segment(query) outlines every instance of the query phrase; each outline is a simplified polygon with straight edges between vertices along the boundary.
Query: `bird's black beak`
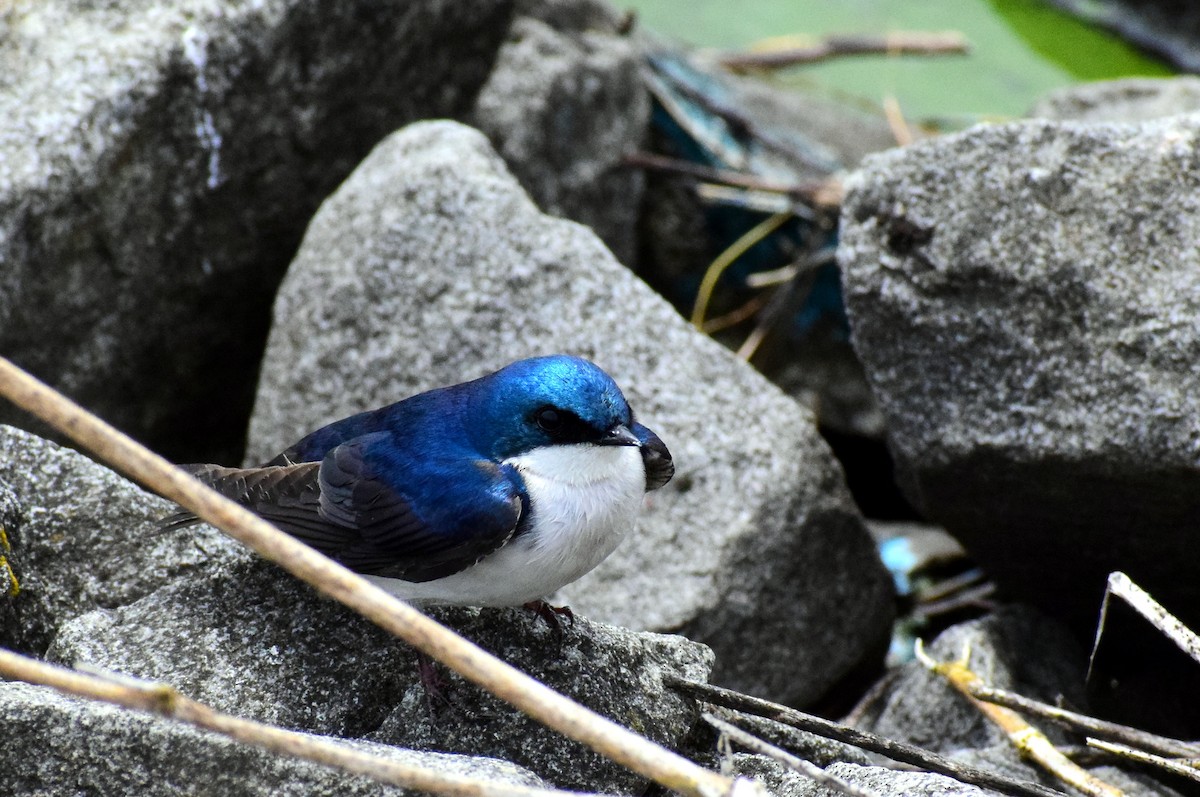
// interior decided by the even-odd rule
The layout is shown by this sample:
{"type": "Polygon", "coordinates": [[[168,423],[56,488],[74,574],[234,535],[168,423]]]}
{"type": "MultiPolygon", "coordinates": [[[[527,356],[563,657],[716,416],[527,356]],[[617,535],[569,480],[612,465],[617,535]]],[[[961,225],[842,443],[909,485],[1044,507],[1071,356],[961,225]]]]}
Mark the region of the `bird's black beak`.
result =
{"type": "Polygon", "coordinates": [[[640,446],[641,442],[637,436],[624,424],[618,424],[606,432],[596,443],[600,445],[623,446],[640,446]]]}
{"type": "Polygon", "coordinates": [[[640,452],[643,461],[646,477],[646,491],[649,492],[660,488],[671,480],[675,472],[675,468],[671,454],[664,443],[654,432],[643,426],[636,424],[641,442],[640,452]]]}

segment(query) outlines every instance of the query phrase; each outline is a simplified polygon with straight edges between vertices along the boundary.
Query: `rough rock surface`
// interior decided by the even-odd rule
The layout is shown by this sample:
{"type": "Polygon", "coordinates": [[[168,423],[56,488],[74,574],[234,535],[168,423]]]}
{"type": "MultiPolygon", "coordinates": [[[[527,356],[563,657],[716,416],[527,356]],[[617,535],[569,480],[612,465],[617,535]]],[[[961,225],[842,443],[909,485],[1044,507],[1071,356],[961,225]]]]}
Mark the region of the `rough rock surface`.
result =
{"type": "Polygon", "coordinates": [[[683,633],[714,648],[718,681],[785,701],[810,701],[884,641],[891,617],[891,588],[834,461],[807,413],[715,343],[693,332],[667,304],[617,263],[588,229],[540,214],[479,133],[452,123],[424,123],[408,127],[383,142],[317,214],[279,294],[250,433],[250,458],[261,461],[323,423],[433,387],[475,377],[520,357],[563,351],[591,358],[615,376],[641,419],[663,436],[679,467],[673,483],[649,496],[645,518],[612,558],[561,596],[584,616],[635,628],[683,633]]]}
{"type": "MultiPolygon", "coordinates": [[[[0,600],[0,644],[40,653],[52,637],[47,658],[170,683],[187,695],[234,714],[319,733],[480,754],[527,762],[562,784],[585,789],[639,791],[646,781],[545,729],[471,686],[450,678],[451,707],[431,717],[411,649],[204,525],[163,534],[156,525],[173,507],[81,455],[20,430],[0,426],[0,523],[13,547],[5,556],[19,577],[20,593],[0,600]]],[[[0,692],[0,714],[11,721],[0,749],[0,784],[39,783],[45,795],[75,794],[72,784],[93,784],[99,794],[159,793],[188,771],[203,783],[206,771],[228,771],[214,782],[254,769],[237,794],[330,792],[332,780],[314,769],[283,764],[261,765],[259,756],[146,717],[121,719],[109,710],[19,689],[0,692]],[[39,745],[54,748],[55,756],[31,756],[39,745]],[[93,759],[105,761],[82,774],[74,769],[93,759]],[[181,744],[189,749],[186,766],[177,760],[181,744]]],[[[663,673],[706,681],[713,657],[706,648],[678,637],[652,635],[592,624],[581,617],[559,637],[539,619],[525,610],[445,610],[441,616],[481,644],[546,682],[662,743],[682,746],[695,719],[695,705],[661,686],[663,673]]]]}
{"type": "Polygon", "coordinates": [[[0,645],[36,654],[43,653],[60,624],[91,609],[118,607],[143,597],[172,579],[209,570],[214,556],[250,556],[238,544],[207,526],[166,534],[157,533],[157,520],[171,512],[175,505],[143,490],[81,454],[18,429],[0,425],[0,484],[7,488],[0,493],[0,522],[13,549],[11,558],[20,587],[19,594],[1,600],[5,622],[0,625],[0,645]]]}
{"type": "MultiPolygon", "coordinates": [[[[297,759],[269,753],[187,725],[103,704],[69,698],[45,688],[21,683],[0,683],[0,716],[4,717],[4,743],[0,747],[0,781],[6,794],[45,797],[74,797],[79,794],[196,797],[217,794],[238,797],[396,797],[410,792],[297,759]]],[[[357,749],[410,765],[427,766],[443,772],[523,786],[544,786],[542,780],[512,763],[498,760],[403,750],[367,742],[352,742],[357,749]]]]}
{"type": "Polygon", "coordinates": [[[1200,78],[1188,75],[1169,79],[1135,78],[1073,85],[1047,94],[1037,102],[1027,115],[1034,118],[1088,122],[1135,122],[1200,111],[1200,78]]]}
{"type": "MultiPolygon", "coordinates": [[[[967,650],[970,654],[969,666],[995,687],[1014,691],[1053,704],[1061,695],[1072,707],[1085,705],[1082,680],[1087,656],[1072,640],[1064,627],[1027,608],[1011,607],[977,621],[956,625],[941,634],[927,649],[931,656],[941,661],[959,660],[967,650]]],[[[905,664],[885,696],[873,705],[865,729],[945,754],[968,749],[1010,746],[1003,732],[973,707],[942,678],[915,661],[905,664]]],[[[1066,737],[1049,723],[1045,730],[1058,743],[1066,737]]],[[[1025,777],[1034,771],[1029,767],[1025,777]]]]}
{"type": "Polygon", "coordinates": [[[516,177],[543,211],[578,221],[592,228],[622,263],[633,265],[637,251],[636,231],[644,179],[641,171],[622,166],[621,156],[640,148],[647,134],[651,102],[640,73],[642,57],[637,39],[620,34],[620,17],[606,4],[586,1],[566,3],[525,3],[532,16],[517,16],[468,121],[485,133],[516,177]]]}
{"type": "MultiPolygon", "coordinates": [[[[417,4],[304,0],[141,0],[126,3],[18,2],[5,5],[0,46],[0,295],[0,350],[123,429],[172,456],[226,455],[239,449],[273,293],[313,209],[382,135],[413,119],[467,113],[505,36],[512,5],[502,0],[431,0],[417,4]]],[[[0,422],[29,423],[6,405],[0,407],[0,422]]]]}
{"type": "MultiPolygon", "coordinates": [[[[1010,606],[982,619],[954,626],[939,635],[927,651],[938,661],[958,660],[969,651],[969,667],[993,686],[1053,704],[1060,702],[1077,710],[1088,711],[1084,688],[1086,653],[1075,645],[1067,628],[1026,607],[1010,606]]],[[[886,692],[862,714],[861,728],[944,754],[963,763],[1023,780],[1038,781],[1061,789],[1032,764],[1023,760],[1003,732],[943,679],[915,661],[904,665],[886,692]]],[[[1093,768],[1093,774],[1132,794],[1175,794],[1151,778],[1108,767],[1093,768]]],[[[1056,744],[1083,742],[1050,723],[1033,721],[1056,744]]]]}
{"type": "MultiPolygon", "coordinates": [[[[325,599],[267,562],[232,561],[203,578],[177,583],[121,609],[90,613],[64,625],[47,656],[73,666],[85,664],[174,685],[184,694],[220,710],[290,728],[425,749],[500,757],[527,767],[563,788],[634,793],[647,786],[646,780],[550,730],[457,677],[446,678],[446,708],[425,692],[413,650],[343,607],[325,599]]],[[[706,681],[713,657],[706,648],[679,637],[647,634],[599,625],[579,618],[558,637],[546,623],[528,610],[444,609],[437,616],[473,641],[557,690],[665,745],[680,745],[696,720],[695,705],[662,685],[663,674],[706,681]]]]}
{"type": "Polygon", "coordinates": [[[1029,122],[984,127],[871,158],[849,183],[839,253],[856,348],[883,409],[898,472],[916,505],[957,537],[1003,587],[1085,627],[1093,626],[1108,571],[1123,569],[1165,604],[1194,623],[1200,592],[1193,565],[1200,551],[1200,385],[1195,364],[1200,360],[1200,174],[1195,167],[1200,117],[1183,116],[1136,125],[1029,122]]]}
{"type": "MultiPolygon", "coordinates": [[[[827,767],[828,773],[880,797],[983,797],[996,794],[937,774],[925,772],[906,772],[888,768],[850,763],[835,763],[827,767]]],[[[739,774],[757,779],[776,797],[842,797],[845,792],[822,785],[763,756],[738,754],[733,761],[734,767],[739,774]]]]}

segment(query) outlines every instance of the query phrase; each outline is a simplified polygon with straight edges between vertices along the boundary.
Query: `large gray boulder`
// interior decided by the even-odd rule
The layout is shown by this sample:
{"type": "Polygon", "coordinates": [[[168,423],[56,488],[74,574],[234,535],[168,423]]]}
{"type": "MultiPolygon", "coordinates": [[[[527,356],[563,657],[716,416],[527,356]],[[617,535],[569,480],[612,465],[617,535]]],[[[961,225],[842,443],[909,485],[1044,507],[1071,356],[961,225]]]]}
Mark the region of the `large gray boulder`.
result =
{"type": "Polygon", "coordinates": [[[1200,111],[1200,77],[1186,75],[1173,78],[1131,78],[1067,86],[1048,93],[1037,101],[1027,115],[1034,118],[1088,122],[1139,122],[1169,116],[1200,111]]]}
{"type": "Polygon", "coordinates": [[[622,156],[642,148],[649,131],[650,95],[642,79],[642,46],[638,38],[623,34],[621,16],[608,4],[591,0],[559,0],[555,2],[525,2],[509,30],[509,34],[467,120],[484,133],[542,211],[578,221],[592,228],[623,264],[634,265],[638,246],[637,230],[644,179],[641,171],[624,166],[622,156]]]}
{"type": "Polygon", "coordinates": [[[588,229],[540,214],[479,133],[454,123],[421,123],[384,140],[318,213],[279,293],[248,444],[250,460],[266,459],[310,430],[359,410],[391,403],[421,390],[473,378],[521,357],[560,351],[587,356],[615,375],[641,419],[661,434],[676,458],[678,475],[666,488],[649,495],[644,520],[607,562],[561,595],[580,614],[633,628],[681,632],[714,648],[718,681],[778,699],[799,702],[813,699],[885,641],[891,616],[891,587],[844,485],[841,471],[817,433],[810,415],[714,342],[694,332],[667,304],[617,263],[588,229]]]}
{"type": "MultiPolygon", "coordinates": [[[[0,642],[69,665],[94,667],[170,684],[189,696],[229,713],[319,734],[521,761],[563,785],[588,790],[641,791],[647,781],[554,733],[458,678],[448,679],[449,708],[432,715],[412,649],[205,525],[163,532],[157,525],[175,507],[77,453],[8,426],[0,428],[0,525],[12,547],[1,554],[16,574],[20,590],[0,596],[0,642]]],[[[331,792],[333,780],[316,769],[279,762],[262,765],[262,755],[176,725],[25,689],[0,691],[6,743],[0,746],[0,783],[38,782],[48,796],[75,794],[80,783],[106,794],[155,794],[181,772],[205,781],[206,773],[257,771],[230,794],[331,792]],[[30,752],[48,747],[57,751],[49,759],[30,752]]],[[[459,608],[438,615],[481,645],[563,692],[667,746],[683,747],[696,715],[694,704],[662,686],[663,675],[706,681],[713,661],[709,650],[688,640],[600,626],[580,618],[559,635],[536,616],[521,609],[485,612],[459,608]]]]}
{"type": "MultiPolygon", "coordinates": [[[[648,781],[540,724],[473,685],[447,675],[439,696],[423,684],[413,649],[264,561],[229,560],[208,576],[175,583],[121,609],[91,612],[63,625],[47,657],[75,667],[85,665],[170,684],[186,695],[224,712],[285,727],[341,737],[362,738],[404,747],[496,757],[523,765],[562,788],[638,794],[648,781]]],[[[533,613],[522,609],[487,610],[445,609],[436,615],[471,640],[558,691],[666,746],[681,748],[698,716],[693,702],[662,686],[664,675],[707,681],[713,655],[704,647],[677,636],[651,635],[591,623],[582,618],[558,633],[533,613]]]]}
{"type": "MultiPolygon", "coordinates": [[[[14,682],[0,684],[0,713],[4,718],[4,744],[0,749],[5,794],[45,797],[74,797],[81,794],[148,797],[278,797],[282,795],[305,795],[309,797],[397,797],[415,792],[381,785],[365,777],[350,775],[328,767],[254,748],[179,722],[59,694],[47,688],[14,682]]],[[[368,742],[352,742],[356,749],[411,766],[425,766],[441,772],[521,786],[544,787],[544,782],[523,768],[501,760],[404,750],[368,742]]]]}
{"type": "MultiPolygon", "coordinates": [[[[432,0],[420,3],[324,3],[313,0],[140,0],[120,4],[49,0],[6,9],[0,60],[0,329],[0,351],[128,432],[172,456],[228,456],[239,449],[273,293],[314,208],[381,136],[409,120],[468,112],[505,35],[512,6],[503,0],[432,0]]],[[[26,424],[30,419],[3,405],[0,422],[26,424]]]]}
{"type": "Polygon", "coordinates": [[[854,343],[885,414],[890,444],[908,494],[925,513],[957,536],[1004,588],[1086,628],[1093,626],[1108,572],[1121,569],[1189,621],[1199,620],[1200,588],[1194,565],[1200,552],[1200,371],[1200,172],[1194,164],[1200,117],[1183,116],[1135,125],[1029,122],[983,127],[870,158],[848,183],[840,254],[854,343]]]}
{"type": "Polygon", "coordinates": [[[168,534],[158,532],[157,520],[176,509],[172,503],[152,495],[81,454],[13,427],[0,426],[0,525],[13,549],[5,556],[13,566],[19,589],[0,594],[0,645],[36,654],[43,653],[59,627],[68,620],[96,608],[115,608],[137,600],[172,580],[208,572],[219,558],[249,556],[236,542],[205,525],[168,534]]]}

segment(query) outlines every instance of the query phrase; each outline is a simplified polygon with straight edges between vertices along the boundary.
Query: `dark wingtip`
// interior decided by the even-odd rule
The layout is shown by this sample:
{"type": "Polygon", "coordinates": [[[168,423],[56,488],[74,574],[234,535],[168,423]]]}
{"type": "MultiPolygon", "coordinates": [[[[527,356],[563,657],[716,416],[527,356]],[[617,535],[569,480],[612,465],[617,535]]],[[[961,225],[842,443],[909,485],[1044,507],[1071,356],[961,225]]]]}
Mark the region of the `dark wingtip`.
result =
{"type": "Polygon", "coordinates": [[[155,534],[162,534],[176,531],[202,522],[200,518],[190,512],[184,511],[180,511],[159,519],[153,532],[155,534]]]}

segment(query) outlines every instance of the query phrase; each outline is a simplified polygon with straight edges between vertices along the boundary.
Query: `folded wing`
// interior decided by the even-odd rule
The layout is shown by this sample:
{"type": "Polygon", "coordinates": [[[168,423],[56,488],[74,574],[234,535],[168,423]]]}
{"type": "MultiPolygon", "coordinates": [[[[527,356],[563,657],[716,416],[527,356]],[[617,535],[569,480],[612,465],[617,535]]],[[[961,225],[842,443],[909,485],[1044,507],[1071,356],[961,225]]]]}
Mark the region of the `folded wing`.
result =
{"type": "MultiPolygon", "coordinates": [[[[383,432],[352,439],[328,452],[322,461],[239,469],[208,465],[183,466],[200,480],[309,545],[357,572],[420,582],[444,577],[469,567],[507,543],[519,527],[526,500],[518,474],[491,461],[466,458],[413,462],[396,452],[383,432]]],[[[183,512],[164,521],[168,528],[195,522],[195,517],[183,512]]]]}

